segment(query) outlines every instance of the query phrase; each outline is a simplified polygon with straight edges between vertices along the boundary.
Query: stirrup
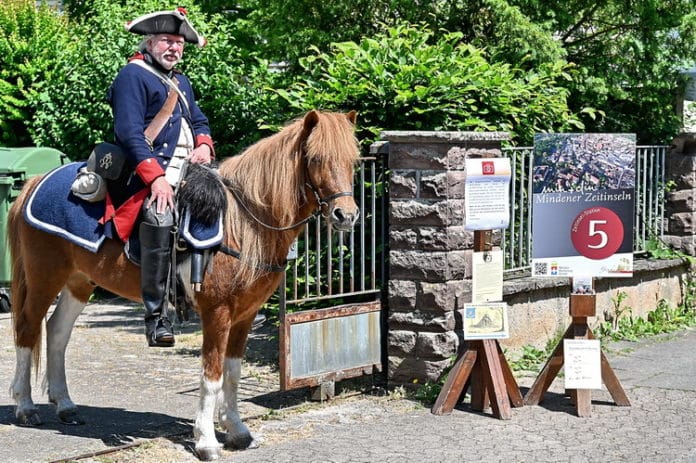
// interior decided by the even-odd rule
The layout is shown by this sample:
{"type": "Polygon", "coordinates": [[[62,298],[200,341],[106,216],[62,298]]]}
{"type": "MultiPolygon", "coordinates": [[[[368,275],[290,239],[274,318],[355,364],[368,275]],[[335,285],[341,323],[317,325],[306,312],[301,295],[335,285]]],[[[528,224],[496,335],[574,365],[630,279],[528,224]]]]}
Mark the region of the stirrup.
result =
{"type": "Polygon", "coordinates": [[[154,327],[151,323],[146,323],[146,338],[150,347],[172,347],[175,343],[174,335],[171,328],[172,326],[171,322],[166,318],[160,318],[155,321],[154,327]]]}

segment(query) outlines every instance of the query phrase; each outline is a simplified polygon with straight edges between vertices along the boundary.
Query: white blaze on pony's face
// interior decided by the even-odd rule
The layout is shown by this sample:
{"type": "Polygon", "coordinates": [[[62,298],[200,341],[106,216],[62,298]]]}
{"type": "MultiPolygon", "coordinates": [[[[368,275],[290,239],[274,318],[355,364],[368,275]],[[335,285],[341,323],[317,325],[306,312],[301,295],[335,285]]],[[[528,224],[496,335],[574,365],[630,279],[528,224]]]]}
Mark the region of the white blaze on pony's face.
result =
{"type": "Polygon", "coordinates": [[[324,213],[333,227],[340,231],[349,231],[355,224],[359,216],[359,209],[353,197],[353,178],[354,168],[359,159],[359,146],[354,130],[357,114],[354,110],[346,114],[334,113],[324,113],[320,116],[316,111],[311,111],[304,117],[304,130],[308,135],[305,144],[308,182],[317,195],[324,213]],[[327,164],[332,165],[331,169],[326,168],[327,164]]]}

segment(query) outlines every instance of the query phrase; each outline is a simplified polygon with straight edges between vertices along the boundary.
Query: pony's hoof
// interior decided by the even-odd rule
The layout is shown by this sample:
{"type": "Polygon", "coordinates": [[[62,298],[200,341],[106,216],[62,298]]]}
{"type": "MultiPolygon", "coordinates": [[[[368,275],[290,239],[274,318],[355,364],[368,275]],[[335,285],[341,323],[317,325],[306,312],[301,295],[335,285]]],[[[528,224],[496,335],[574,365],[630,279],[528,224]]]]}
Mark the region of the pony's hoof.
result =
{"type": "Polygon", "coordinates": [[[59,411],[58,416],[59,420],[64,424],[69,425],[84,425],[85,421],[79,414],[77,410],[64,410],[60,412],[59,411]]]}
{"type": "Polygon", "coordinates": [[[37,409],[32,409],[25,412],[19,413],[17,415],[18,425],[21,426],[32,427],[39,426],[43,424],[37,409]]]}
{"type": "Polygon", "coordinates": [[[196,453],[199,459],[203,461],[211,461],[218,460],[221,455],[221,451],[219,446],[214,447],[208,447],[196,448],[196,453]]]}
{"type": "Polygon", "coordinates": [[[259,442],[251,433],[247,432],[247,433],[236,435],[232,437],[228,437],[225,443],[225,448],[228,449],[240,450],[249,449],[254,449],[259,447],[259,442]]]}

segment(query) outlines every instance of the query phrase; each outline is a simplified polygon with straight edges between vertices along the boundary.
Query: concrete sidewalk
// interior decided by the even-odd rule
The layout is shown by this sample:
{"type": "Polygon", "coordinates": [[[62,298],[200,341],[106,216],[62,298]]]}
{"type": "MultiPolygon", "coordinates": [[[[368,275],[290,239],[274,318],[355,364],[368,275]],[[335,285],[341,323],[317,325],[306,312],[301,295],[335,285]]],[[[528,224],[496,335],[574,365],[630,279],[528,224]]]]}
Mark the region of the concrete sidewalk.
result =
{"type": "MultiPolygon", "coordinates": [[[[696,329],[631,343],[614,343],[605,350],[631,402],[631,407],[616,407],[607,391],[593,391],[592,417],[579,419],[563,393],[563,378],[556,379],[540,405],[513,409],[512,420],[503,421],[471,410],[463,403],[449,416],[433,416],[428,408],[392,393],[388,396],[346,395],[325,404],[305,402],[305,393],[279,394],[277,373],[266,357],[277,348],[271,326],[266,332],[253,335],[249,342],[249,362],[244,369],[240,409],[251,430],[263,439],[259,449],[223,452],[223,462],[566,462],[696,462],[696,357],[696,329]]],[[[81,407],[87,426],[61,425],[38,384],[34,396],[45,424],[37,429],[14,426],[14,404],[8,395],[0,393],[0,462],[49,462],[65,460],[87,462],[193,462],[191,429],[197,406],[200,336],[195,325],[183,328],[175,349],[148,349],[143,342],[141,313],[136,306],[117,304],[90,304],[78,321],[68,352],[68,379],[74,401],[81,407]]],[[[14,372],[14,351],[9,315],[0,313],[0,384],[8,388],[14,372]]],[[[524,393],[535,377],[523,377],[518,381],[524,393]]]]}

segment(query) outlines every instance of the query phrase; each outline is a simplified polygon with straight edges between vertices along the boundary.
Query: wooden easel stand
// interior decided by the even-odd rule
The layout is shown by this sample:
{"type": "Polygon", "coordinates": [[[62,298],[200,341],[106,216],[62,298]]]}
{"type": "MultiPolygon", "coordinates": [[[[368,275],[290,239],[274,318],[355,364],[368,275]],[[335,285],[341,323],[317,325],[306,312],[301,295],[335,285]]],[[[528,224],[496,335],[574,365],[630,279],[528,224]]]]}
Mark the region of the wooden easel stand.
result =
{"type": "MultiPolygon", "coordinates": [[[[459,401],[466,390],[471,386],[471,408],[482,412],[490,406],[494,416],[500,419],[512,419],[511,407],[523,407],[524,401],[511,370],[506,360],[501,347],[496,339],[469,341],[450,372],[444,385],[431,411],[434,415],[441,415],[450,413],[459,401]]],[[[485,251],[491,249],[491,230],[474,231],[474,251],[485,251]]]]}
{"type": "MultiPolygon", "coordinates": [[[[570,314],[572,318],[572,322],[562,339],[596,339],[588,325],[587,318],[596,314],[596,295],[570,295],[570,314]]],[[[563,340],[556,347],[524,399],[525,405],[538,405],[544,395],[557,375],[564,363],[563,340]]],[[[619,380],[603,352],[601,352],[601,372],[602,380],[617,406],[630,406],[630,402],[619,380]]],[[[582,418],[591,416],[591,389],[567,389],[566,393],[570,396],[575,406],[577,415],[582,418]]]]}
{"type": "Polygon", "coordinates": [[[441,415],[450,413],[459,401],[463,393],[471,386],[471,408],[478,411],[483,411],[490,406],[495,417],[506,420],[512,418],[511,407],[521,407],[524,403],[521,393],[497,340],[479,340],[469,342],[465,350],[453,367],[431,411],[434,415],[441,415]]]}

